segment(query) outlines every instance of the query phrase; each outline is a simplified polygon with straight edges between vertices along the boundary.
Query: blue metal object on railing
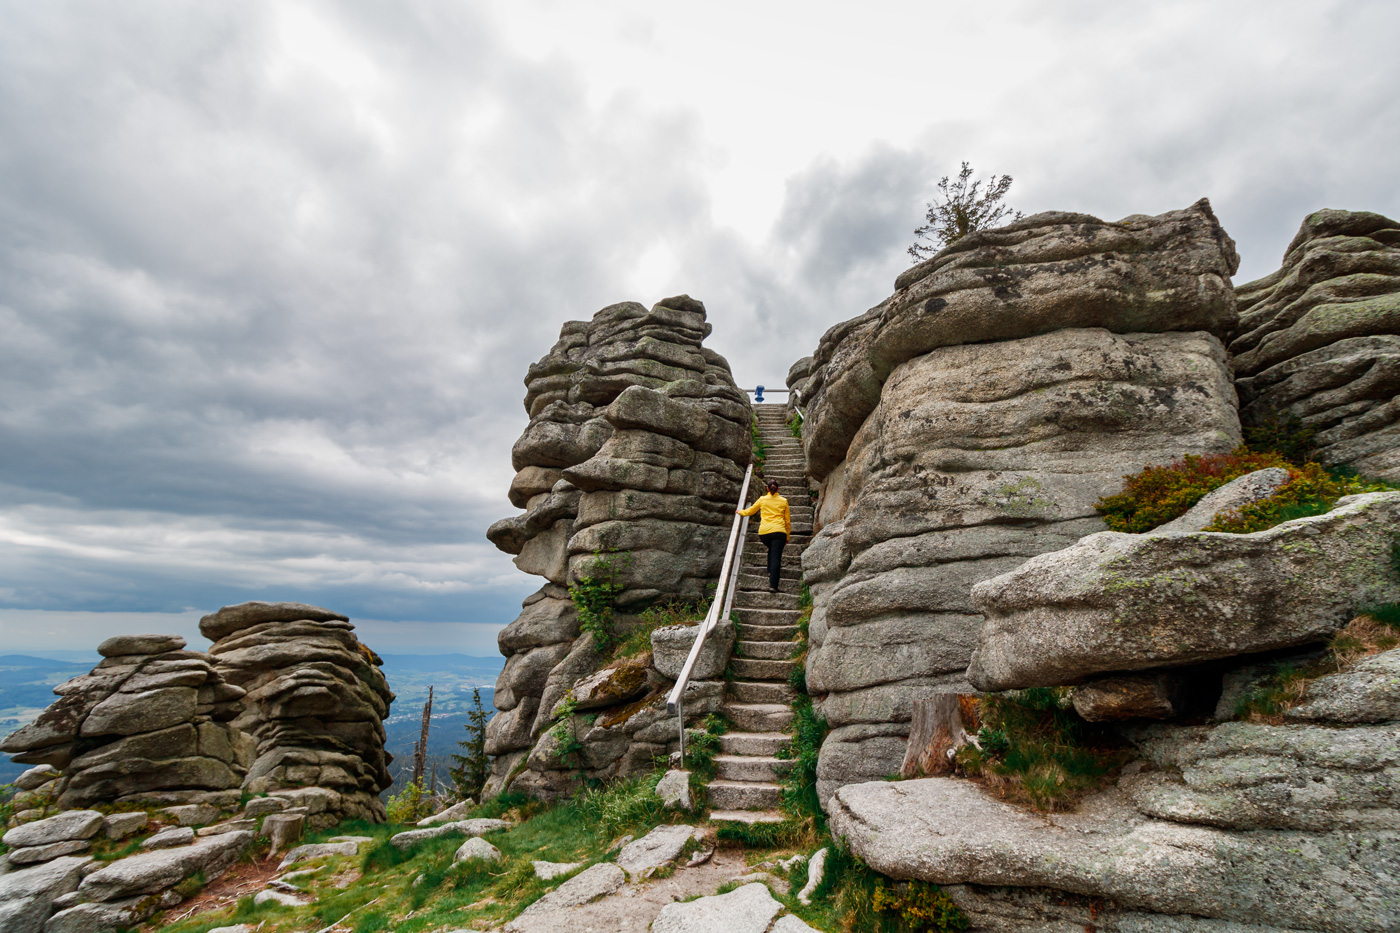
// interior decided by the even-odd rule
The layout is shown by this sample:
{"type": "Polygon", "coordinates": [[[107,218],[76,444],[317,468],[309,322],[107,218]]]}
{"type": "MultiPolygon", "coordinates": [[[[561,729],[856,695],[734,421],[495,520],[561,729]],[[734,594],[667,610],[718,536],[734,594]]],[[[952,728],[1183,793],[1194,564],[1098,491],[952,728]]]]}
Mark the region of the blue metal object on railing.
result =
{"type": "Polygon", "coordinates": [[[762,403],[763,399],[764,385],[758,385],[755,390],[755,403],[762,403]]]}

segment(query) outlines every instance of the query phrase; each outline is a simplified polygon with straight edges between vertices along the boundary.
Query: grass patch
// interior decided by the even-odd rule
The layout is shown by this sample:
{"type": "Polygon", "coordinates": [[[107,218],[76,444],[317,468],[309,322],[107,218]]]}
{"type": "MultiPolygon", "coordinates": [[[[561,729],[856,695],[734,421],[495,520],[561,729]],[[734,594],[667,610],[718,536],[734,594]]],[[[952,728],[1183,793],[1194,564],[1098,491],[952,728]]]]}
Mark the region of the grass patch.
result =
{"type": "Polygon", "coordinates": [[[827,841],[828,853],[823,879],[813,893],[811,905],[801,905],[794,895],[807,880],[807,864],[798,865],[789,874],[794,894],[779,899],[795,914],[808,923],[821,929],[851,933],[958,933],[969,929],[970,922],[939,886],[924,881],[897,881],[872,870],[846,848],[827,841]]]}
{"type": "Polygon", "coordinates": [[[757,420],[756,415],[751,422],[751,438],[752,458],[756,471],[761,473],[765,462],[768,449],[768,445],[763,441],[757,420]]]}
{"type": "Polygon", "coordinates": [[[671,601],[649,607],[640,614],[639,621],[620,640],[613,649],[609,660],[638,657],[651,651],[651,633],[658,628],[679,625],[693,625],[703,621],[709,609],[708,603],[700,605],[671,601]]]}
{"type": "Polygon", "coordinates": [[[1102,786],[1131,755],[1118,734],[1108,727],[1087,723],[1074,713],[1069,703],[1070,688],[1033,688],[982,697],[978,703],[980,748],[970,744],[959,749],[956,759],[958,770],[981,781],[1005,799],[1043,812],[1070,809],[1084,796],[1102,786]]]}
{"type": "Polygon", "coordinates": [[[1368,611],[1354,619],[1330,640],[1327,651],[1319,658],[1309,663],[1279,662],[1257,686],[1247,692],[1237,701],[1233,712],[1238,720],[1270,724],[1282,724],[1286,711],[1302,702],[1312,681],[1323,676],[1346,671],[1363,658],[1400,647],[1400,604],[1387,604],[1368,611]]]}

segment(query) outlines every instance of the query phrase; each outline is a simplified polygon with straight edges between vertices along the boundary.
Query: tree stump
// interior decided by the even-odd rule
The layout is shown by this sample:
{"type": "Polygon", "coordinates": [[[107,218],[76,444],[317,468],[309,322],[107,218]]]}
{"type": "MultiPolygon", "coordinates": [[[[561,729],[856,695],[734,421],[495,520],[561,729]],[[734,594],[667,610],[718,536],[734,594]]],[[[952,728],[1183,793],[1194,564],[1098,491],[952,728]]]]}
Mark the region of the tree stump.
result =
{"type": "Polygon", "coordinates": [[[976,744],[965,725],[965,720],[976,730],[976,695],[970,694],[942,693],[915,701],[909,739],[900,775],[904,778],[948,774],[954,770],[954,755],[957,749],[966,744],[976,744]]]}

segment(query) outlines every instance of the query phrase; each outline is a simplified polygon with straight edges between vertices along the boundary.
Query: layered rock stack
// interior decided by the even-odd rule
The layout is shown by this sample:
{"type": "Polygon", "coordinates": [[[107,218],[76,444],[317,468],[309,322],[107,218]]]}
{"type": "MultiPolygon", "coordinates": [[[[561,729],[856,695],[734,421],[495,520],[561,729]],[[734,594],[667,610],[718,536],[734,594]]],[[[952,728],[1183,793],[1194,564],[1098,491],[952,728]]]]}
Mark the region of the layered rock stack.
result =
{"type": "Polygon", "coordinates": [[[46,788],[48,800],[61,809],[79,808],[98,803],[145,801],[183,804],[206,803],[222,807],[236,806],[251,750],[248,741],[229,723],[243,711],[244,689],[225,680],[206,653],[184,650],[185,640],[174,635],[137,635],[108,638],[98,649],[104,660],[91,672],[54,688],[60,698],[34,721],[6,738],[0,747],[18,762],[51,765],[62,774],[46,788]]]}
{"type": "Polygon", "coordinates": [[[322,608],[296,603],[251,602],[224,608],[201,619],[200,632],[215,642],[208,653],[224,680],[246,692],[232,725],[256,744],[242,789],[253,794],[270,793],[308,810],[308,827],[320,828],[353,818],[382,821],[386,815],[378,793],[391,785],[383,724],[394,698],[381,671],[381,659],[356,638],[347,617],[322,608]]]}
{"type": "MultiPolygon", "coordinates": [[[[631,302],[604,307],[588,322],[566,322],[555,347],[528,371],[525,406],[531,420],[513,450],[514,477],[509,499],[525,513],[493,524],[487,536],[525,571],[545,577],[545,586],[525,601],[521,615],[500,633],[499,646],[508,659],[495,691],[497,714],[488,725],[487,752],[495,756],[492,788],[525,765],[526,755],[549,725],[557,702],[580,680],[597,670],[601,660],[589,634],[581,635],[567,586],[592,573],[598,557],[608,555],[620,592],[615,601],[625,627],[627,614],[664,599],[699,603],[717,575],[744,468],[751,458],[751,411],[746,395],[736,387],[725,360],[701,344],[710,331],[703,304],[684,295],[647,307],[631,302]]],[[[631,740],[613,738],[606,743],[615,751],[631,740]]]]}
{"type": "Polygon", "coordinates": [[[982,619],[970,596],[972,585],[1103,528],[1093,504],[1119,488],[1125,474],[1186,455],[1227,451],[1241,439],[1234,391],[1221,339],[1237,321],[1230,277],[1238,265],[1233,244],[1204,200],[1183,210],[1111,223],[1081,214],[1038,214],[1002,228],[974,233],[898,277],[894,295],[862,316],[834,327],[823,337],[811,365],[793,372],[807,405],[803,437],[810,475],[820,483],[815,536],[802,561],[814,599],[806,680],[833,729],[821,751],[819,794],[824,800],[843,783],[882,778],[900,769],[914,700],[940,691],[968,692],[965,673],[982,619]]]}
{"type": "Polygon", "coordinates": [[[1237,289],[1241,318],[1230,344],[1241,402],[1241,416],[1246,425],[1296,417],[1303,427],[1314,429],[1321,461],[1394,481],[1400,480],[1400,307],[1400,222],[1373,213],[1324,210],[1308,215],[1287,250],[1280,270],[1237,289]]]}

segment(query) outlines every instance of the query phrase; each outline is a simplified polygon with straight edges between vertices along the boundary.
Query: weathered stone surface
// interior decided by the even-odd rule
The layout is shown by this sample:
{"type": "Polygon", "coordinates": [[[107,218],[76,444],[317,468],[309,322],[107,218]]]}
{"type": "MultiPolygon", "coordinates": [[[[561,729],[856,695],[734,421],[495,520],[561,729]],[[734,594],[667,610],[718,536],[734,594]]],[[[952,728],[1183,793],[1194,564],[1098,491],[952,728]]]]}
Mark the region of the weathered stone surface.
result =
{"type": "Polygon", "coordinates": [[[1330,513],[1288,522],[1254,534],[1130,535],[1106,532],[1090,536],[1071,548],[1034,558],[1009,574],[975,585],[972,598],[987,617],[968,671],[969,680],[980,689],[996,690],[1075,683],[1094,674],[1172,666],[1296,646],[1324,639],[1339,629],[1364,606],[1400,600],[1400,575],[1391,565],[1391,548],[1400,525],[1400,492],[1344,497],[1330,513]]]}
{"type": "Polygon", "coordinates": [[[45,819],[15,827],[5,832],[0,841],[13,848],[46,845],[73,840],[89,840],[101,830],[103,823],[103,814],[94,810],[70,810],[45,819]]]}
{"type": "MultiPolygon", "coordinates": [[[[1239,432],[1223,349],[1216,338],[1202,333],[1116,334],[1104,329],[1075,329],[994,343],[943,347],[907,361],[890,372],[878,404],[855,435],[845,458],[823,481],[817,509],[822,525],[802,557],[804,578],[814,597],[805,674],[821,711],[833,727],[907,724],[916,697],[960,688],[983,621],[969,594],[975,584],[1014,569],[1033,556],[1059,550],[1104,527],[1093,504],[1102,496],[1118,490],[1126,473],[1188,453],[1222,452],[1238,444],[1239,432]]],[[[820,793],[847,781],[880,778],[899,769],[902,737],[890,731],[852,741],[832,733],[822,754],[820,793]]]]}
{"type": "Polygon", "coordinates": [[[481,838],[470,838],[456,852],[453,859],[454,863],[471,860],[498,861],[502,858],[501,852],[493,845],[481,838]]]}
{"type": "Polygon", "coordinates": [[[161,898],[149,897],[138,897],[115,902],[79,904],[60,911],[50,918],[43,928],[44,933],[98,933],[135,927],[166,905],[161,898]]]}
{"type": "Polygon", "coordinates": [[[430,826],[445,822],[450,822],[465,819],[470,811],[474,808],[475,804],[471,799],[467,799],[451,806],[437,813],[418,821],[417,826],[430,826]]]}
{"type": "Polygon", "coordinates": [[[617,857],[616,864],[630,874],[639,874],[652,871],[674,860],[680,853],[685,844],[695,835],[695,827],[683,825],[659,825],[643,837],[632,842],[623,848],[617,857]]]}
{"type": "Polygon", "coordinates": [[[113,862],[86,876],[79,886],[79,891],[86,899],[94,901],[112,901],[155,892],[168,888],[198,871],[203,871],[210,881],[235,861],[254,839],[251,832],[237,832],[206,837],[184,847],[137,854],[113,862]]]}
{"type": "Polygon", "coordinates": [[[179,650],[186,646],[186,639],[175,635],[153,634],[114,636],[103,641],[98,647],[97,652],[105,658],[133,655],[150,655],[179,650]]]}
{"type": "Polygon", "coordinates": [[[1308,215],[1286,251],[1281,268],[1271,275],[1236,288],[1241,318],[1230,343],[1245,423],[1259,423],[1276,416],[1294,416],[1314,431],[1322,462],[1349,465],[1362,473],[1400,479],[1400,315],[1400,223],[1374,213],[1324,210],[1308,215]]]}
{"type": "Polygon", "coordinates": [[[32,791],[52,781],[59,776],[59,772],[51,765],[44,764],[28,769],[12,782],[19,791],[32,791]]]}
{"type": "Polygon", "coordinates": [[[196,837],[194,829],[187,827],[169,827],[156,833],[141,843],[141,847],[145,849],[156,849],[171,848],[190,844],[196,837]]]}
{"type": "Polygon", "coordinates": [[[782,907],[764,884],[750,882],[726,894],[704,897],[691,901],[666,905],[657,916],[652,926],[653,933],[767,933],[782,907]]]}
{"type": "Polygon", "coordinates": [[[8,853],[8,861],[15,865],[24,865],[50,861],[56,858],[80,854],[89,850],[91,845],[88,840],[74,840],[62,841],[26,847],[16,847],[8,853]]]}
{"type": "Polygon", "coordinates": [[[685,770],[673,769],[667,772],[658,783],[655,789],[655,793],[662,801],[664,806],[670,809],[690,810],[692,806],[689,781],[691,773],[685,770]]]}
{"type": "Polygon", "coordinates": [[[531,862],[536,877],[547,881],[573,871],[581,867],[583,863],[559,863],[535,860],[531,862]]]}
{"type": "Polygon", "coordinates": [[[829,851],[827,847],[823,847],[813,854],[808,864],[808,880],[797,896],[800,903],[806,905],[811,903],[811,898],[824,879],[825,873],[825,863],[829,851]]]}
{"type": "MultiPolygon", "coordinates": [[[[652,632],[653,666],[664,676],[673,681],[677,679],[692,648],[699,629],[698,625],[663,626],[652,632]]],[[[721,676],[729,662],[736,636],[733,623],[722,619],[706,637],[700,654],[691,672],[691,680],[710,680],[721,676]]]]}
{"type": "Polygon", "coordinates": [[[163,815],[175,821],[177,825],[186,827],[203,825],[214,822],[219,816],[219,808],[209,804],[184,804],[164,808],[160,811],[163,815]]]}
{"type": "Polygon", "coordinates": [[[271,622],[292,622],[303,620],[318,622],[335,621],[348,622],[347,617],[322,608],[294,602],[271,602],[252,601],[225,607],[202,618],[200,624],[201,634],[215,642],[243,629],[271,622]]]}
{"type": "Polygon", "coordinates": [[[879,402],[883,385],[897,366],[944,346],[1002,341],[1075,328],[1107,328],[1119,334],[1204,331],[1223,336],[1236,321],[1235,296],[1228,280],[1239,264],[1234,247],[1204,200],[1188,208],[1152,217],[1134,216],[1112,224],[1086,215],[1052,212],[1032,216],[1000,228],[976,232],[899,276],[894,295],[864,315],[833,327],[820,341],[804,393],[807,417],[803,435],[810,475],[821,480],[844,458],[853,438],[879,402]]]}
{"type": "Polygon", "coordinates": [[[39,896],[34,896],[14,899],[0,902],[0,933],[35,933],[43,928],[52,908],[50,900],[39,896]]]}
{"type": "Polygon", "coordinates": [[[626,882],[626,875],[616,864],[601,863],[591,867],[542,897],[524,910],[519,916],[504,927],[504,933],[520,933],[537,927],[542,917],[590,902],[620,889],[626,882]]]}
{"type": "Polygon", "coordinates": [[[148,815],[140,811],[130,813],[116,813],[105,816],[102,822],[102,830],[107,839],[118,840],[124,838],[145,828],[149,821],[148,815]]]}
{"type": "Polygon", "coordinates": [[[1400,922],[1400,907],[1387,893],[1400,863],[1400,837],[1391,829],[1358,833],[1228,832],[1220,829],[1145,819],[1113,791],[1098,795],[1073,814],[1035,815],[993,798],[971,783],[949,777],[892,783],[849,785],[832,797],[831,826],[871,868],[897,878],[917,878],[939,884],[1045,888],[1110,900],[1114,907],[1170,917],[1203,917],[1243,924],[1248,929],[1383,931],[1400,922]]]}
{"type": "Polygon", "coordinates": [[[339,842],[316,843],[299,846],[289,851],[283,858],[278,867],[279,872],[294,864],[319,858],[339,856],[353,856],[357,854],[360,843],[352,841],[337,841],[339,842]]]}
{"type": "MultiPolygon", "coordinates": [[[[602,309],[590,321],[565,323],[556,346],[527,373],[525,406],[532,420],[514,447],[511,501],[525,512],[492,525],[487,538],[516,558],[517,567],[550,581],[524,604],[521,616],[500,633],[499,644],[508,661],[498,681],[488,746],[495,759],[489,786],[494,792],[516,778],[520,752],[531,749],[519,788],[550,795],[561,792],[569,779],[560,768],[546,776],[537,765],[545,759],[538,748],[561,701],[571,693],[577,709],[622,709],[645,696],[651,684],[628,664],[600,674],[603,658],[582,639],[567,586],[592,573],[599,554],[608,556],[621,591],[614,602],[626,614],[667,598],[694,603],[701,601],[717,572],[745,465],[751,457],[751,408],[722,357],[700,346],[709,329],[702,303],[679,295],[649,309],[629,302],[602,309]]],[[[595,734],[601,745],[589,754],[609,772],[599,779],[626,776],[661,750],[615,730],[595,734]]]]}
{"type": "Polygon", "coordinates": [[[1309,684],[1302,704],[1287,711],[1286,718],[1296,721],[1322,721],[1346,723],[1376,723],[1400,720],[1400,648],[1363,659],[1346,672],[1324,676],[1309,684]]]}
{"type": "Polygon", "coordinates": [[[398,848],[405,849],[425,840],[450,835],[459,835],[475,837],[510,828],[511,824],[505,820],[482,818],[461,820],[421,829],[411,830],[396,834],[390,838],[391,844],[398,848]]]}
{"type": "Polygon", "coordinates": [[[224,682],[244,692],[234,726],[249,737],[253,746],[242,789],[252,793],[313,793],[316,801],[307,814],[307,829],[323,829],[345,819],[384,820],[384,806],[378,794],[391,784],[383,723],[394,697],[381,670],[381,659],[355,636],[352,625],[339,613],[298,603],[247,603],[222,609],[201,621],[202,631],[217,639],[209,652],[224,682]]]}
{"type": "Polygon", "coordinates": [[[1170,719],[1178,712],[1173,702],[1174,684],[1169,675],[1122,675],[1096,679],[1076,688],[1072,697],[1073,707],[1080,717],[1090,722],[1100,722],[1138,718],[1157,719],[1170,719]]]}

